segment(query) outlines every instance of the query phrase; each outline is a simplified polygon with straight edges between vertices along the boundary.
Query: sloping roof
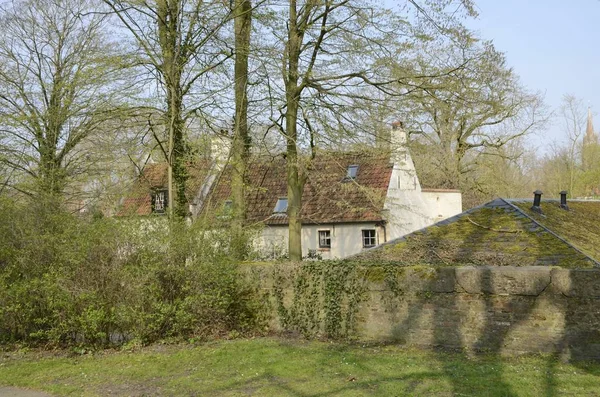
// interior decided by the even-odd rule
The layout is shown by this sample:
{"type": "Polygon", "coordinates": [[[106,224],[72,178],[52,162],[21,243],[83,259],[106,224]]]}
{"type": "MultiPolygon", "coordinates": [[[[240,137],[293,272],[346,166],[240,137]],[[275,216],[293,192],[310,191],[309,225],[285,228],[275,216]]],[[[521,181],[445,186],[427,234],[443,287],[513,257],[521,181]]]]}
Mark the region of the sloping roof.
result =
{"type": "Polygon", "coordinates": [[[558,200],[546,200],[541,203],[542,215],[531,210],[532,202],[529,200],[512,200],[511,202],[525,213],[537,221],[568,241],[589,256],[600,262],[600,201],[594,200],[571,200],[568,202],[569,212],[560,208],[560,204],[558,200]]]}
{"type": "MultiPolygon", "coordinates": [[[[303,224],[312,224],[379,221],[383,220],[382,212],[392,169],[388,153],[357,152],[355,153],[323,153],[313,160],[303,192],[301,215],[303,224]],[[346,179],[348,165],[358,165],[358,171],[355,179],[346,179]]],[[[268,225],[284,225],[288,223],[286,214],[273,214],[278,199],[287,196],[287,179],[285,159],[279,156],[275,158],[253,158],[248,165],[248,185],[246,193],[247,223],[263,222],[268,225]]],[[[218,213],[224,201],[231,197],[231,168],[227,167],[213,188],[203,210],[203,214],[218,213]]]]}
{"type": "Polygon", "coordinates": [[[497,199],[482,206],[471,209],[453,217],[358,255],[357,260],[373,260],[401,264],[431,264],[440,266],[473,265],[508,265],[517,266],[550,265],[577,268],[587,268],[599,265],[600,255],[600,202],[569,202],[570,211],[563,210],[557,201],[550,200],[541,202],[542,215],[530,210],[532,204],[531,200],[513,200],[497,199]]]}
{"type": "MultiPolygon", "coordinates": [[[[125,198],[117,216],[141,215],[149,215],[152,213],[151,202],[151,194],[153,190],[162,189],[167,189],[168,185],[168,171],[166,163],[154,163],[150,164],[146,164],[138,178],[134,183],[126,198],[125,198]]],[[[209,160],[200,159],[188,165],[187,169],[189,176],[186,188],[186,194],[188,201],[191,201],[194,197],[210,171],[211,164],[209,160]]]]}

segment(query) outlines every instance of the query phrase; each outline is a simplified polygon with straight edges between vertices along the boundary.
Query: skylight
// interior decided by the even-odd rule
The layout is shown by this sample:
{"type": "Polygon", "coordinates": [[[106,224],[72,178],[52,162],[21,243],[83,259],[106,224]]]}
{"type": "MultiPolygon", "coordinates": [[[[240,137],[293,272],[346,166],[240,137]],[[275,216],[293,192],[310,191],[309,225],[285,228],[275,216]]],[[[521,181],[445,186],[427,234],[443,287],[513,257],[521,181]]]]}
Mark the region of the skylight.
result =
{"type": "Polygon", "coordinates": [[[288,203],[288,199],[285,197],[281,198],[279,198],[276,204],[273,212],[277,214],[283,214],[287,212],[288,203]]]}
{"type": "Polygon", "coordinates": [[[347,169],[347,173],[346,178],[349,179],[356,179],[357,174],[359,166],[357,165],[349,165],[347,169]]]}

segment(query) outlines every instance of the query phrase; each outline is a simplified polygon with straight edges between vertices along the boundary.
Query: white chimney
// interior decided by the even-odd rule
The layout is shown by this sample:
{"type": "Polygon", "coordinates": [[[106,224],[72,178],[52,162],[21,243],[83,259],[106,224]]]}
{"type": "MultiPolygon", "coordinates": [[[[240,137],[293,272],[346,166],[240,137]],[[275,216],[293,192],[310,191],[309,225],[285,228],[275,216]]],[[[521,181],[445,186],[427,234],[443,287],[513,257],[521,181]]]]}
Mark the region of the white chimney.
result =
{"type": "Polygon", "coordinates": [[[392,124],[390,144],[391,156],[393,164],[403,164],[408,161],[410,156],[408,152],[407,143],[407,135],[403,127],[402,121],[397,121],[392,124]]]}
{"type": "Polygon", "coordinates": [[[231,137],[227,136],[223,134],[224,135],[213,135],[211,138],[210,148],[211,152],[211,160],[216,164],[222,167],[228,161],[232,144],[231,137]]]}

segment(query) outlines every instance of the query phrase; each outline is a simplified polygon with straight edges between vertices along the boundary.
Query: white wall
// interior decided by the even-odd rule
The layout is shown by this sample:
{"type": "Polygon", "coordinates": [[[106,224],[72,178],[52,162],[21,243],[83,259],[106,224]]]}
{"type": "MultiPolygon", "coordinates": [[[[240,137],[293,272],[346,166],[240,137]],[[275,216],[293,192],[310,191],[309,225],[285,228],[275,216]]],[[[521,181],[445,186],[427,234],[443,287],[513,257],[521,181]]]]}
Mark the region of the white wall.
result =
{"type": "Polygon", "coordinates": [[[432,223],[435,223],[458,214],[462,212],[462,196],[460,191],[456,190],[430,189],[423,189],[422,192],[425,203],[429,209],[429,213],[431,217],[432,223]]]}
{"type": "MultiPolygon", "coordinates": [[[[377,226],[373,223],[348,223],[341,224],[303,225],[302,230],[302,247],[303,257],[308,255],[309,250],[314,250],[324,259],[338,259],[359,253],[367,248],[363,248],[362,230],[369,229],[376,230],[376,243],[380,244],[388,240],[387,232],[383,227],[377,226]],[[331,237],[331,248],[319,248],[319,230],[329,230],[331,237]]],[[[263,257],[278,257],[286,254],[288,250],[288,226],[266,226],[263,230],[262,234],[255,241],[255,247],[263,257]]]]}
{"type": "Polygon", "coordinates": [[[407,137],[401,126],[395,126],[391,132],[391,159],[393,163],[393,168],[384,206],[385,216],[388,223],[388,240],[397,238],[411,232],[422,228],[430,224],[430,217],[427,211],[427,206],[424,200],[414,164],[409,151],[406,145],[407,137]]]}

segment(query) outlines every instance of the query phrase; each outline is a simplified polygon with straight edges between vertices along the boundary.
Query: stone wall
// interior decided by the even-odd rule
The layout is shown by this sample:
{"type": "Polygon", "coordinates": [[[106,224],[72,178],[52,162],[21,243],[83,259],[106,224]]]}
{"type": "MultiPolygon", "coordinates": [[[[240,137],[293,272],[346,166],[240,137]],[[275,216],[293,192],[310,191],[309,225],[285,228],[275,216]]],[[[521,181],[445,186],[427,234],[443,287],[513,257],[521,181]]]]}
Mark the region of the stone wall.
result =
{"type": "MultiPolygon", "coordinates": [[[[546,267],[489,267],[431,268],[421,267],[395,268],[393,272],[384,272],[376,267],[362,267],[360,301],[357,307],[350,337],[367,341],[393,342],[424,347],[444,347],[470,352],[486,351],[507,354],[540,352],[558,354],[564,358],[589,359],[600,360],[600,270],[574,270],[546,267]]],[[[283,295],[283,307],[291,307],[296,291],[293,286],[299,273],[286,267],[290,264],[253,270],[256,280],[271,297],[273,318],[272,325],[275,329],[285,330],[286,326],[277,307],[273,293],[277,288],[283,295]],[[287,280],[281,274],[291,276],[287,280]]],[[[323,311],[323,305],[327,299],[338,299],[342,304],[349,299],[341,295],[329,296],[322,293],[318,299],[312,299],[310,307],[294,311],[323,311]]],[[[322,271],[319,277],[326,278],[332,275],[322,271]]],[[[317,321],[326,321],[322,312],[317,321]]]]}

